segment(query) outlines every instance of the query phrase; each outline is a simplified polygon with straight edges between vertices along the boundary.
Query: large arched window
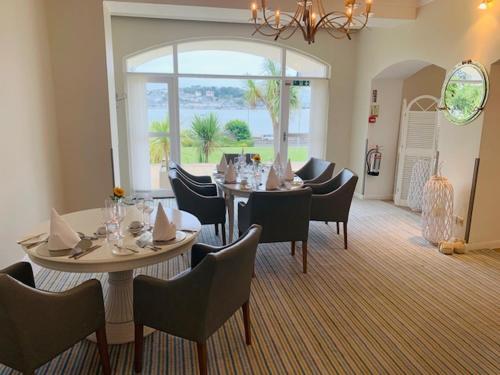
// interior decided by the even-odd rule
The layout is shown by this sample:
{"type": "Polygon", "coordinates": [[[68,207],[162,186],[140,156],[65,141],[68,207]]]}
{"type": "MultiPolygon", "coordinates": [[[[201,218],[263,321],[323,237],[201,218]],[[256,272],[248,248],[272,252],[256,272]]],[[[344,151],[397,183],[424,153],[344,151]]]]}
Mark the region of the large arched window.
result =
{"type": "Polygon", "coordinates": [[[223,153],[259,153],[265,161],[273,161],[276,152],[289,157],[297,169],[311,156],[323,156],[328,108],[328,82],[330,70],[328,65],[308,55],[272,44],[246,40],[221,39],[188,41],[147,50],[128,57],[124,63],[127,78],[128,138],[131,182],[133,190],[155,190],[165,193],[169,188],[165,165],[170,158],[181,163],[191,172],[210,174],[223,153]]]}

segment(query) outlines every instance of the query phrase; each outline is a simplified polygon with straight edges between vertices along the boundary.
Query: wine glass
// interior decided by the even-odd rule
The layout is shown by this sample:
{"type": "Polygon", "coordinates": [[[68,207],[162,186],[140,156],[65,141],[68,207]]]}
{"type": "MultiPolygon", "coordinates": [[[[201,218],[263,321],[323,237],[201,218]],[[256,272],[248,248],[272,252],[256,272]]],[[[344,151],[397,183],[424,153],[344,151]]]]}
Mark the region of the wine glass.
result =
{"type": "Polygon", "coordinates": [[[154,210],[154,201],[152,197],[151,198],[145,199],[144,202],[143,210],[144,216],[144,222],[145,228],[146,230],[150,229],[151,225],[151,214],[154,210]]]}
{"type": "Polygon", "coordinates": [[[101,211],[103,218],[103,223],[106,229],[106,233],[108,241],[113,241],[118,239],[119,235],[117,235],[117,231],[119,230],[118,223],[116,219],[115,204],[110,198],[105,201],[105,207],[101,209],[101,211]]]}
{"type": "Polygon", "coordinates": [[[118,237],[120,238],[124,238],[124,236],[122,232],[122,224],[123,222],[126,217],[127,212],[126,208],[123,204],[119,203],[118,202],[115,206],[115,212],[116,220],[118,224],[118,237]]]}
{"type": "Polygon", "coordinates": [[[141,223],[144,227],[144,212],[145,200],[143,196],[141,195],[137,195],[135,199],[135,205],[138,211],[141,212],[141,219],[142,217],[141,223]]]}

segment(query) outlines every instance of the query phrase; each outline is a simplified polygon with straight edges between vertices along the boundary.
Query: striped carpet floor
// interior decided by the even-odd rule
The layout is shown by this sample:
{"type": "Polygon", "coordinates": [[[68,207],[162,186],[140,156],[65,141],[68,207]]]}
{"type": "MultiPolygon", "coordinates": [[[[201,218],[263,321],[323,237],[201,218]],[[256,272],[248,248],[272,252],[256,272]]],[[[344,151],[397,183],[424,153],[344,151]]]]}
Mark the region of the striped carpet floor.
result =
{"type": "MultiPolygon", "coordinates": [[[[256,262],[256,277],[253,281],[251,307],[253,346],[244,346],[242,319],[239,313],[227,322],[209,341],[209,373],[214,374],[474,374],[500,374],[500,251],[481,251],[449,257],[440,254],[420,237],[418,216],[383,202],[373,201],[354,201],[351,217],[349,250],[345,250],[333,224],[313,223],[310,230],[309,274],[301,274],[301,251],[292,258],[288,244],[260,245],[256,262]]],[[[195,374],[197,368],[195,344],[157,332],[145,339],[144,374],[195,374]]],[[[84,340],[38,370],[36,374],[96,374],[100,371],[96,346],[84,340]]],[[[106,275],[78,275],[43,270],[36,276],[39,288],[58,291],[72,287],[91,277],[102,278],[106,275]]],[[[133,374],[133,345],[111,346],[112,367],[116,374],[133,374]]],[[[167,279],[187,267],[185,259],[179,257],[169,262],[136,271],[167,279]]],[[[217,244],[212,227],[205,227],[199,241],[217,244]]],[[[0,374],[11,374],[10,370],[0,366],[0,374]]]]}

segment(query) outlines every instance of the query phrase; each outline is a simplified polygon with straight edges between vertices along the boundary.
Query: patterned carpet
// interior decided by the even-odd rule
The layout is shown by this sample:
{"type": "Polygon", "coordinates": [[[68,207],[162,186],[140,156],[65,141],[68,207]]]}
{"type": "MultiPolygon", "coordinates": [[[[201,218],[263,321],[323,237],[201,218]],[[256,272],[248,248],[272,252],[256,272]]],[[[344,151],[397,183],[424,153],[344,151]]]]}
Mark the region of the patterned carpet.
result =
{"type": "MultiPolygon", "coordinates": [[[[310,230],[309,255],[309,274],[301,273],[301,251],[292,258],[289,244],[260,245],[257,257],[256,274],[252,287],[251,309],[253,346],[244,346],[242,318],[238,312],[209,341],[209,374],[364,374],[368,373],[389,374],[500,374],[500,253],[496,251],[482,251],[451,257],[441,255],[420,237],[418,216],[383,202],[355,200],[351,217],[349,251],[342,248],[342,236],[337,236],[335,225],[313,223],[310,230]]],[[[195,374],[197,368],[195,344],[157,332],[145,339],[144,374],[195,374]]],[[[83,341],[38,370],[36,374],[95,374],[100,372],[96,345],[83,341]]],[[[106,277],[102,275],[76,275],[43,270],[37,276],[37,285],[41,288],[56,291],[67,289],[91,277],[106,277]]],[[[116,374],[133,374],[133,348],[131,344],[111,347],[112,368],[116,374]]],[[[172,261],[136,271],[167,279],[187,267],[185,259],[178,257],[172,261]]],[[[212,226],[204,228],[199,241],[217,245],[212,226]]],[[[12,374],[10,370],[0,366],[0,374],[12,374]]]]}

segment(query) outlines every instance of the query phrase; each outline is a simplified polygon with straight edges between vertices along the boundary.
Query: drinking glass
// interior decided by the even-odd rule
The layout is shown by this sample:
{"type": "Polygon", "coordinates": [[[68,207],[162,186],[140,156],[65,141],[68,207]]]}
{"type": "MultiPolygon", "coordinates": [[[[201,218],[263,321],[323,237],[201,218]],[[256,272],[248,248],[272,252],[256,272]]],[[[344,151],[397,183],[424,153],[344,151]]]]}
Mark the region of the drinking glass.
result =
{"type": "Polygon", "coordinates": [[[126,216],[127,211],[125,206],[121,203],[117,203],[115,206],[115,210],[116,220],[118,224],[118,237],[120,238],[124,238],[124,236],[122,232],[122,224],[126,216]]]}
{"type": "Polygon", "coordinates": [[[144,212],[145,200],[143,196],[141,195],[137,195],[135,199],[135,205],[138,211],[141,212],[141,224],[144,225],[144,212]]]}
{"type": "Polygon", "coordinates": [[[154,210],[154,201],[152,197],[148,198],[149,199],[145,199],[144,202],[143,210],[144,214],[144,222],[145,228],[146,230],[150,229],[151,225],[151,214],[154,210]]]}
{"type": "Polygon", "coordinates": [[[108,241],[115,241],[120,237],[117,233],[119,228],[115,213],[114,206],[109,203],[110,202],[105,202],[105,207],[101,209],[103,219],[103,223],[106,229],[106,237],[108,241]]]}

